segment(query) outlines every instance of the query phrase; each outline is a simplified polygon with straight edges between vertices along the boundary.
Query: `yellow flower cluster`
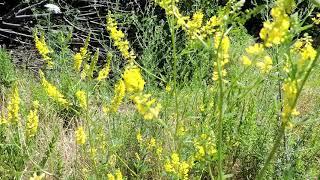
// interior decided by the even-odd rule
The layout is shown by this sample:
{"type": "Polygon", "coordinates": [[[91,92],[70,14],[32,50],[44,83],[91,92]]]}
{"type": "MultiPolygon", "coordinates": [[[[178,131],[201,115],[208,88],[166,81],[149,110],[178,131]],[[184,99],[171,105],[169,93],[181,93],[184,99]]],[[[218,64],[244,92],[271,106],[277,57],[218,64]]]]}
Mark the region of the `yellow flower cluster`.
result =
{"type": "Polygon", "coordinates": [[[8,111],[7,117],[7,121],[10,123],[18,123],[18,122],[20,118],[19,112],[20,106],[20,98],[18,88],[15,84],[12,90],[10,100],[9,100],[7,109],[8,111]]]}
{"type": "Polygon", "coordinates": [[[260,70],[261,72],[265,74],[269,72],[272,68],[273,63],[271,57],[265,53],[264,45],[259,43],[256,43],[250,46],[245,49],[247,54],[242,56],[241,57],[242,64],[245,66],[249,66],[252,64],[252,60],[257,59],[263,59],[263,61],[257,62],[256,65],[260,70]]]}
{"type": "Polygon", "coordinates": [[[205,160],[203,159],[208,158],[210,159],[214,156],[216,155],[217,149],[216,151],[216,146],[211,137],[206,134],[201,134],[201,136],[197,138],[195,138],[193,142],[195,147],[196,151],[194,158],[197,160],[205,160]]]}
{"type": "Polygon", "coordinates": [[[121,103],[125,95],[126,88],[125,84],[123,80],[120,80],[115,86],[115,94],[111,102],[111,105],[108,107],[103,109],[104,112],[116,112],[118,110],[121,103]]]}
{"type": "Polygon", "coordinates": [[[315,17],[312,18],[312,20],[315,24],[319,25],[320,23],[320,13],[317,13],[315,17]]]}
{"type": "Polygon", "coordinates": [[[123,176],[120,170],[118,169],[117,169],[114,174],[114,175],[110,173],[107,174],[107,176],[108,180],[122,180],[123,178],[123,176]]]}
{"type": "Polygon", "coordinates": [[[125,68],[124,74],[123,72],[122,78],[119,82],[115,87],[115,95],[111,103],[111,104],[108,108],[104,108],[104,112],[116,112],[118,109],[124,97],[126,92],[130,95],[130,99],[135,103],[136,108],[140,114],[145,118],[143,119],[150,120],[156,118],[157,118],[161,108],[161,106],[158,102],[157,104],[155,99],[150,99],[151,95],[149,94],[143,94],[144,86],[145,82],[141,74],[141,71],[137,66],[129,65],[125,68]]]}
{"type": "Polygon", "coordinates": [[[303,38],[301,38],[295,42],[291,50],[291,52],[298,55],[298,59],[297,63],[299,71],[300,70],[304,70],[303,67],[310,62],[311,62],[316,59],[317,51],[313,48],[312,44],[312,40],[311,37],[306,34],[305,34],[303,38]]]}
{"type": "Polygon", "coordinates": [[[43,180],[41,179],[45,178],[45,174],[43,172],[41,175],[37,175],[37,173],[34,173],[32,178],[31,176],[29,179],[30,180],[43,180]]]}
{"type": "Polygon", "coordinates": [[[90,33],[86,39],[84,46],[80,48],[80,52],[78,52],[74,55],[73,60],[74,58],[74,69],[78,72],[80,72],[80,70],[83,60],[86,59],[86,58],[88,54],[88,47],[90,40],[90,33]]]}
{"type": "Polygon", "coordinates": [[[81,108],[86,109],[87,109],[87,97],[86,92],[85,92],[81,90],[80,90],[75,93],[77,94],[75,94],[77,99],[79,103],[81,108]]]}
{"type": "MultiPolygon", "coordinates": [[[[217,52],[217,61],[219,61],[221,69],[221,79],[223,79],[227,75],[227,71],[225,70],[225,66],[229,61],[229,55],[230,41],[227,35],[222,35],[222,33],[216,33],[214,40],[214,48],[217,52]]],[[[214,69],[213,76],[213,80],[216,81],[219,79],[219,75],[218,62],[214,62],[214,69]]]]}
{"type": "Polygon", "coordinates": [[[177,20],[177,24],[179,27],[181,26],[183,30],[187,33],[190,38],[193,39],[197,38],[201,40],[202,40],[216,32],[217,27],[221,25],[221,18],[216,17],[218,16],[212,16],[204,25],[203,22],[204,16],[202,12],[200,11],[195,12],[192,16],[192,19],[188,16],[184,16],[180,13],[178,7],[174,4],[178,2],[178,0],[177,0],[156,0],[155,2],[166,11],[166,14],[170,16],[174,16],[177,20]]]}
{"type": "Polygon", "coordinates": [[[151,99],[150,100],[151,94],[143,94],[145,95],[140,94],[142,95],[133,96],[133,98],[132,99],[136,106],[136,108],[141,115],[142,115],[145,120],[150,120],[155,118],[158,117],[159,113],[161,109],[161,104],[157,103],[156,104],[156,99],[153,98],[151,99]]]}
{"type": "Polygon", "coordinates": [[[42,57],[44,61],[48,64],[49,67],[51,67],[55,64],[52,61],[52,60],[49,56],[50,53],[52,53],[52,51],[47,45],[45,41],[45,38],[43,32],[40,37],[40,38],[38,37],[37,32],[37,30],[34,34],[34,39],[36,47],[38,51],[42,57]]]}
{"type": "Polygon", "coordinates": [[[131,62],[136,58],[135,54],[133,50],[130,51],[129,44],[128,40],[125,39],[125,35],[122,31],[117,29],[117,22],[110,16],[108,16],[107,21],[107,25],[106,27],[110,34],[111,39],[114,41],[114,44],[118,49],[121,52],[122,56],[130,62],[131,62]]]}
{"type": "Polygon", "coordinates": [[[85,144],[86,140],[86,135],[83,127],[81,125],[80,128],[79,126],[75,132],[76,140],[77,144],[81,145],[85,144]]]}
{"type": "Polygon", "coordinates": [[[37,132],[39,119],[38,114],[39,103],[38,101],[34,101],[33,104],[33,109],[31,110],[30,111],[27,118],[26,129],[26,136],[29,138],[31,138],[35,136],[37,132]]]}
{"type": "Polygon", "coordinates": [[[259,68],[260,68],[261,72],[265,74],[269,72],[270,72],[270,71],[272,68],[273,63],[271,57],[268,55],[264,56],[264,57],[262,62],[257,62],[256,66],[259,68]]]}
{"type": "Polygon", "coordinates": [[[63,94],[53,85],[47,81],[45,77],[43,72],[40,70],[39,72],[41,80],[41,83],[43,87],[48,95],[50,97],[55,101],[65,107],[68,107],[70,104],[65,98],[63,94]]]}
{"type": "Polygon", "coordinates": [[[289,32],[290,24],[290,18],[288,14],[287,14],[291,9],[293,5],[294,4],[289,4],[285,1],[287,0],[278,0],[275,7],[273,7],[271,11],[271,15],[273,19],[273,21],[267,21],[263,23],[263,27],[260,32],[260,36],[262,40],[264,40],[265,45],[266,47],[270,47],[273,45],[278,45],[283,42],[286,38],[287,33],[289,32]]]}
{"type": "Polygon", "coordinates": [[[298,84],[296,80],[291,80],[289,77],[284,83],[282,88],[283,90],[284,97],[283,104],[283,109],[282,116],[284,121],[287,121],[291,115],[299,115],[299,113],[295,108],[294,102],[297,94],[298,84]]]}
{"type": "Polygon", "coordinates": [[[130,66],[126,68],[122,76],[123,77],[127,92],[130,93],[139,93],[143,91],[145,82],[141,74],[141,70],[136,66],[130,66]]]}
{"type": "Polygon", "coordinates": [[[192,165],[191,165],[185,161],[181,160],[180,159],[178,154],[173,152],[169,160],[168,159],[164,166],[165,170],[167,173],[171,173],[175,175],[180,179],[188,179],[190,168],[191,170],[192,165]]]}
{"type": "Polygon", "coordinates": [[[111,52],[110,54],[109,52],[107,55],[107,62],[104,68],[99,71],[98,76],[96,79],[96,80],[100,81],[106,78],[107,78],[108,74],[109,76],[111,62],[112,56],[111,52]]]}

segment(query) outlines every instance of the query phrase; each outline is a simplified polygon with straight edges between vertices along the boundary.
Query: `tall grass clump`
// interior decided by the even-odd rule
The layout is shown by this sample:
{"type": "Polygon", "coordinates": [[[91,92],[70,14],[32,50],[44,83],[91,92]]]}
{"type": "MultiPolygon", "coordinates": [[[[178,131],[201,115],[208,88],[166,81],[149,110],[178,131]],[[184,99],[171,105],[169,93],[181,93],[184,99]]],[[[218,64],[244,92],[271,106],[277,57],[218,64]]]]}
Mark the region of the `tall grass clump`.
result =
{"type": "MultiPolygon", "coordinates": [[[[109,36],[110,46],[104,45],[105,50],[90,47],[92,34],[88,35],[78,51],[72,52],[69,47],[72,37],[69,31],[45,32],[38,29],[34,31],[34,45],[44,62],[35,75],[18,69],[16,81],[8,88],[3,88],[1,106],[0,135],[0,176],[9,179],[21,178],[40,179],[150,179],[292,179],[315,179],[320,175],[318,159],[320,147],[318,114],[317,107],[320,98],[311,98],[316,96],[319,84],[317,73],[311,72],[320,70],[317,66],[320,50],[316,49],[312,37],[305,32],[310,28],[319,24],[319,14],[309,19],[305,13],[297,10],[297,3],[293,0],[278,0],[267,5],[269,14],[256,38],[249,35],[243,25],[245,20],[252,15],[252,11],[241,12],[244,1],[228,1],[225,5],[206,11],[203,1],[181,7],[188,2],[175,0],[155,0],[150,5],[149,13],[141,23],[136,20],[141,17],[132,16],[130,21],[137,29],[137,42],[132,40],[123,30],[123,17],[110,11],[106,18],[106,25],[105,29],[109,36]],[[159,8],[165,13],[163,17],[155,17],[155,8],[159,8]],[[161,24],[157,24],[157,18],[162,18],[161,24]]],[[[308,14],[314,14],[311,7],[308,14]]]]}

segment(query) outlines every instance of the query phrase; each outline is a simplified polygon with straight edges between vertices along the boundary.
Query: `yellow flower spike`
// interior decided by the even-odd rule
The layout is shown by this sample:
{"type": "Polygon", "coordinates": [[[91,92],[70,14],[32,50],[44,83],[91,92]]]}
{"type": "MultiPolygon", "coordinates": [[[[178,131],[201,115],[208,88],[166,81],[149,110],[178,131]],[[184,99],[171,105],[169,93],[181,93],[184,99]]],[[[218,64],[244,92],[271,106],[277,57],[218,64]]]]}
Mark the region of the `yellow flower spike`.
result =
{"type": "Polygon", "coordinates": [[[271,57],[267,55],[267,56],[264,57],[264,61],[263,62],[259,62],[256,64],[259,69],[260,67],[261,72],[265,74],[268,73],[270,73],[268,72],[272,69],[272,65],[273,63],[271,57]]]}
{"type": "Polygon", "coordinates": [[[143,138],[140,132],[138,132],[136,136],[136,138],[139,144],[140,143],[141,144],[143,140],[143,138]]]}
{"type": "MultiPolygon", "coordinates": [[[[224,67],[229,61],[229,56],[230,40],[227,35],[222,35],[222,33],[218,32],[217,32],[214,39],[214,47],[217,52],[217,61],[220,61],[221,69],[221,77],[224,82],[226,82],[223,78],[227,75],[227,71],[224,68],[224,67]]],[[[217,68],[218,63],[214,61],[214,65],[213,80],[216,81],[219,79],[218,66],[217,68]]]]}
{"type": "Polygon", "coordinates": [[[136,57],[134,51],[129,49],[129,43],[125,38],[125,37],[124,33],[120,30],[117,29],[117,22],[109,15],[107,18],[107,24],[106,28],[108,31],[112,40],[114,41],[114,44],[118,49],[121,52],[122,56],[130,62],[134,62],[133,61],[136,57]]]}
{"type": "Polygon", "coordinates": [[[82,145],[84,145],[86,141],[86,135],[83,127],[81,125],[80,128],[79,126],[75,132],[76,140],[77,144],[82,145]]]}
{"type": "Polygon", "coordinates": [[[126,68],[122,76],[123,77],[127,92],[130,93],[138,93],[143,91],[145,82],[141,74],[141,73],[140,69],[136,66],[130,66],[126,68]]]}
{"type": "Polygon", "coordinates": [[[81,108],[86,109],[87,109],[87,97],[86,92],[85,92],[81,90],[80,90],[76,92],[76,97],[79,102],[81,108]]]}
{"type": "Polygon", "coordinates": [[[52,99],[60,104],[65,107],[68,107],[70,104],[65,98],[63,94],[53,85],[48,82],[45,77],[43,72],[40,70],[39,72],[41,80],[41,83],[42,85],[49,97],[53,98],[52,99]]]}
{"type": "Polygon", "coordinates": [[[84,67],[82,71],[80,76],[82,77],[80,78],[84,80],[88,75],[88,72],[90,68],[90,64],[89,66],[86,62],[84,65],[84,67]]]}
{"type": "Polygon", "coordinates": [[[37,132],[39,120],[38,113],[39,102],[38,101],[34,101],[33,104],[33,110],[30,110],[30,111],[27,117],[26,130],[26,136],[29,138],[31,138],[35,136],[37,132]]]}
{"type": "Polygon", "coordinates": [[[108,180],[115,180],[114,174],[113,176],[111,173],[108,173],[107,176],[108,180]]]}
{"type": "Polygon", "coordinates": [[[29,180],[43,180],[41,179],[45,178],[45,174],[43,172],[42,174],[38,176],[36,172],[35,174],[34,172],[33,177],[30,177],[29,180]]]}
{"type": "Polygon", "coordinates": [[[242,64],[246,66],[250,66],[252,63],[252,62],[249,58],[249,57],[244,55],[244,56],[241,57],[242,63],[242,64]]]}
{"type": "Polygon", "coordinates": [[[125,84],[123,80],[120,80],[115,86],[115,94],[113,98],[109,107],[108,108],[104,108],[104,112],[106,113],[109,112],[116,112],[118,110],[121,103],[125,95],[126,89],[126,88],[125,84]]]}
{"type": "Polygon", "coordinates": [[[254,45],[250,46],[245,49],[248,54],[253,55],[258,55],[263,53],[264,52],[264,48],[262,44],[256,43],[254,45]]]}
{"type": "Polygon", "coordinates": [[[142,115],[145,120],[149,120],[157,118],[161,109],[161,104],[155,102],[157,101],[154,99],[149,100],[149,99],[151,96],[151,94],[142,95],[141,93],[141,95],[137,95],[132,97],[132,99],[135,104],[136,108],[141,115],[142,115]]]}
{"type": "Polygon", "coordinates": [[[82,53],[76,53],[73,58],[74,60],[74,67],[77,72],[80,72],[81,65],[83,60],[83,58],[81,54],[82,53]]]}
{"type": "Polygon", "coordinates": [[[315,17],[312,18],[312,21],[317,25],[319,25],[320,23],[320,13],[317,13],[315,17]]]}
{"type": "Polygon", "coordinates": [[[41,33],[40,38],[40,40],[37,34],[39,32],[35,31],[34,34],[34,39],[36,47],[36,48],[41,56],[42,56],[43,60],[47,63],[49,67],[52,67],[54,63],[53,63],[51,58],[49,56],[50,53],[52,53],[52,51],[48,46],[45,41],[45,38],[43,33],[41,33]]]}
{"type": "Polygon", "coordinates": [[[192,166],[193,165],[191,165],[184,161],[180,161],[179,155],[176,153],[172,153],[172,154],[169,160],[168,159],[164,165],[164,168],[167,173],[172,173],[176,175],[180,179],[188,179],[188,174],[192,166]]]}
{"type": "Polygon", "coordinates": [[[278,0],[275,7],[272,8],[271,13],[273,20],[272,22],[268,21],[264,22],[263,27],[260,32],[260,36],[262,40],[264,40],[265,45],[266,47],[270,47],[273,45],[278,45],[282,43],[286,38],[287,33],[289,32],[290,22],[290,18],[286,12],[290,12],[294,5],[295,4],[287,4],[283,1],[282,0],[278,0]]]}
{"type": "Polygon", "coordinates": [[[115,172],[115,179],[118,180],[122,180],[123,178],[123,176],[120,170],[118,168],[115,172]]]}
{"type": "Polygon", "coordinates": [[[96,79],[96,80],[100,81],[106,78],[107,78],[108,74],[109,76],[111,62],[112,56],[112,54],[110,53],[108,53],[107,58],[107,63],[104,68],[99,71],[98,76],[96,79]]]}
{"type": "Polygon", "coordinates": [[[20,103],[21,99],[20,98],[18,88],[16,83],[13,87],[7,109],[8,111],[7,117],[7,121],[10,123],[18,123],[20,119],[20,115],[19,113],[20,107],[20,103]]]}
{"type": "Polygon", "coordinates": [[[91,62],[89,68],[87,72],[87,77],[91,79],[92,77],[93,79],[93,73],[96,66],[97,61],[98,63],[99,55],[99,48],[97,48],[96,51],[91,59],[91,62]]]}

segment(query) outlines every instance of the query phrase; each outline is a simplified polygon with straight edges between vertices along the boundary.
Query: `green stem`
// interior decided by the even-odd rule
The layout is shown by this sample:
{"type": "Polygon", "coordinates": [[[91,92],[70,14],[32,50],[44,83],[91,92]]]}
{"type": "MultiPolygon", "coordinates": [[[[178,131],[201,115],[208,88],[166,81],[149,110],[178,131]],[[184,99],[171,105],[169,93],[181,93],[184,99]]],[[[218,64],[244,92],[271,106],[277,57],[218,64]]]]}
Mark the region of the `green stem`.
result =
{"type": "MultiPolygon", "coordinates": [[[[259,173],[256,179],[260,180],[261,179],[263,178],[266,170],[271,161],[275,155],[275,154],[277,150],[280,146],[280,142],[283,137],[285,133],[285,128],[291,116],[291,114],[285,119],[283,119],[278,136],[277,136],[272,148],[271,152],[270,152],[266,161],[263,167],[259,173]]],[[[315,68],[316,63],[319,58],[320,52],[320,48],[318,48],[317,51],[317,56],[309,66],[304,77],[303,78],[301,85],[298,89],[296,96],[292,105],[292,109],[294,109],[296,106],[298,98],[300,95],[307,80],[308,79],[313,68],[314,66],[315,68]]]]}
{"type": "Polygon", "coordinates": [[[175,107],[176,123],[175,132],[177,132],[178,124],[179,120],[178,122],[178,105],[177,88],[177,54],[176,43],[175,30],[174,23],[174,19],[170,19],[170,27],[171,37],[172,45],[173,51],[172,49],[173,63],[173,87],[173,93],[175,101],[175,107]]]}

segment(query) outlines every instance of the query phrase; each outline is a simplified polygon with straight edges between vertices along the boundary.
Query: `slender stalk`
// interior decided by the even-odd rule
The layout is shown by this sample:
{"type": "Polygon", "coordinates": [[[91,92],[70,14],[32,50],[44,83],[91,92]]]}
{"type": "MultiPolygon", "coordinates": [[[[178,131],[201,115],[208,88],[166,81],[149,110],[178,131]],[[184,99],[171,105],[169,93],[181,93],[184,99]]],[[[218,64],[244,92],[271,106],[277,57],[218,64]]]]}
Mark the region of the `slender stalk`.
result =
{"type": "Polygon", "coordinates": [[[171,37],[172,45],[173,51],[172,49],[173,63],[173,94],[175,101],[175,107],[176,123],[175,132],[177,132],[178,125],[179,121],[178,120],[179,116],[178,109],[178,105],[177,88],[177,56],[176,41],[175,32],[174,19],[170,18],[170,27],[171,37]]]}
{"type": "MultiPolygon", "coordinates": [[[[218,173],[218,178],[221,180],[223,179],[223,153],[222,144],[223,118],[223,99],[224,95],[223,84],[222,74],[221,59],[222,58],[224,57],[219,57],[219,52],[221,48],[221,41],[218,49],[217,59],[218,75],[219,96],[218,101],[218,173]]],[[[224,33],[221,37],[221,40],[223,39],[224,33]]]]}
{"type": "MultiPolygon", "coordinates": [[[[271,161],[275,155],[277,150],[280,146],[280,142],[283,137],[285,134],[285,128],[291,116],[291,114],[286,118],[288,119],[283,119],[279,132],[276,138],[271,151],[270,152],[266,161],[263,167],[260,171],[256,179],[260,180],[261,179],[263,178],[266,170],[271,161]]],[[[303,78],[300,86],[298,89],[296,96],[292,105],[292,109],[294,109],[296,106],[298,98],[300,95],[306,82],[310,75],[313,68],[314,66],[315,68],[316,63],[319,58],[320,52],[320,48],[318,48],[317,51],[317,55],[313,62],[308,67],[304,77],[303,78]]]]}

